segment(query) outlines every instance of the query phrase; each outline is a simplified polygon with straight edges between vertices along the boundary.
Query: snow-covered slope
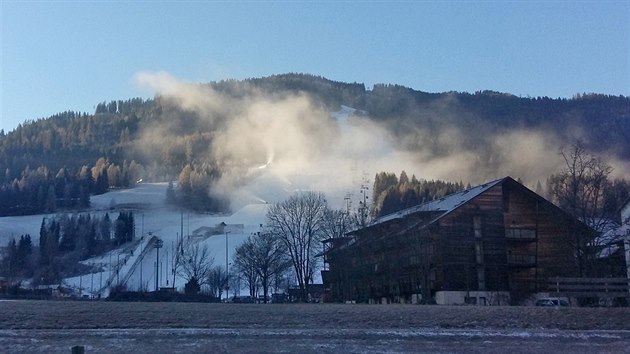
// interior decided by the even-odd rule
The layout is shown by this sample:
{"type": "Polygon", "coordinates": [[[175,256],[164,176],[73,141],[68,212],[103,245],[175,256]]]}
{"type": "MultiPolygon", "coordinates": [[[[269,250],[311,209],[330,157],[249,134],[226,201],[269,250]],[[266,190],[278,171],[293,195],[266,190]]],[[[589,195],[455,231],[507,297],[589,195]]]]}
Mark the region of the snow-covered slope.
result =
{"type": "MultiPolygon", "coordinates": [[[[219,224],[227,224],[227,242],[229,258],[233,255],[234,249],[250,235],[260,231],[269,205],[284,200],[295,191],[310,190],[328,192],[329,204],[339,208],[348,191],[349,182],[341,179],[339,175],[348,176],[348,172],[339,173],[340,163],[324,159],[314,164],[318,169],[304,170],[294,170],[288,173],[271,162],[261,167],[254,167],[249,184],[237,188],[230,196],[233,214],[206,214],[183,211],[165,204],[167,183],[140,183],[130,189],[114,190],[104,194],[91,197],[91,208],[82,212],[102,214],[110,212],[110,218],[115,219],[122,210],[135,212],[136,242],[102,256],[85,261],[102,271],[63,280],[67,286],[83,289],[83,294],[107,296],[107,285],[125,281],[127,288],[133,290],[144,288],[152,291],[155,286],[157,252],[150,240],[155,235],[165,242],[159,254],[158,286],[172,286],[171,260],[175,243],[182,234],[197,240],[210,249],[215,265],[226,266],[226,233],[209,232],[209,230],[220,230],[219,224]]],[[[39,238],[39,229],[44,215],[0,218],[0,245],[4,246],[12,238],[16,238],[23,234],[30,234],[36,245],[39,238]]],[[[343,106],[340,111],[331,114],[337,121],[342,135],[357,135],[355,131],[363,122],[349,118],[356,110],[343,106]]],[[[344,167],[357,157],[352,154],[342,159],[344,167]]],[[[349,154],[358,147],[342,144],[341,148],[349,154]]],[[[183,281],[176,278],[176,287],[183,288],[183,281]]]]}
{"type": "MultiPolygon", "coordinates": [[[[247,204],[232,214],[208,214],[184,212],[178,209],[165,205],[166,183],[137,184],[133,189],[116,190],[90,198],[92,208],[84,212],[103,214],[107,211],[114,220],[120,210],[134,210],[137,242],[84,262],[95,266],[103,271],[63,280],[65,285],[77,289],[81,287],[84,295],[107,296],[107,283],[115,284],[127,278],[126,287],[133,290],[143,288],[153,290],[155,286],[155,264],[158,252],[148,242],[151,235],[158,237],[165,242],[159,253],[160,270],[158,286],[172,286],[172,254],[175,243],[182,232],[185,237],[192,237],[208,247],[216,265],[225,266],[226,248],[226,238],[225,233],[210,236],[205,231],[216,228],[221,223],[226,223],[228,250],[231,259],[235,248],[239,245],[250,235],[259,231],[269,205],[259,198],[256,203],[247,204]],[[144,257],[140,256],[146,247],[152,247],[144,253],[144,257]]],[[[36,245],[39,237],[39,229],[43,218],[50,215],[29,216],[0,218],[0,242],[4,245],[12,238],[29,233],[32,237],[36,245]]],[[[176,278],[176,287],[183,288],[183,281],[176,278]]],[[[242,191],[247,194],[247,190],[242,191]]]]}
{"type": "MultiPolygon", "coordinates": [[[[77,277],[65,280],[66,284],[77,287],[81,284],[83,289],[94,290],[106,287],[107,281],[103,284],[101,277],[109,280],[115,284],[125,279],[127,288],[131,290],[144,289],[153,290],[155,286],[157,250],[148,241],[151,236],[157,236],[165,243],[159,252],[159,265],[158,286],[172,286],[172,257],[178,237],[183,233],[184,237],[190,237],[208,247],[216,265],[226,266],[226,233],[211,235],[207,230],[219,230],[222,223],[226,224],[228,254],[231,259],[235,249],[250,235],[259,231],[264,220],[268,205],[262,202],[246,205],[232,214],[206,214],[186,212],[164,205],[167,183],[139,184],[134,189],[117,191],[94,197],[93,202],[95,209],[103,211],[112,209],[129,208],[135,210],[136,235],[142,239],[134,248],[113,251],[111,255],[86,261],[103,267],[105,274],[94,274],[99,280],[98,287],[92,280],[90,275],[90,286],[86,288],[86,280],[77,277]],[[150,251],[144,252],[145,257],[139,258],[146,247],[151,247],[150,251]],[[120,269],[117,275],[116,269],[120,269]]],[[[179,288],[183,287],[183,279],[176,278],[175,285],[179,288]]]]}

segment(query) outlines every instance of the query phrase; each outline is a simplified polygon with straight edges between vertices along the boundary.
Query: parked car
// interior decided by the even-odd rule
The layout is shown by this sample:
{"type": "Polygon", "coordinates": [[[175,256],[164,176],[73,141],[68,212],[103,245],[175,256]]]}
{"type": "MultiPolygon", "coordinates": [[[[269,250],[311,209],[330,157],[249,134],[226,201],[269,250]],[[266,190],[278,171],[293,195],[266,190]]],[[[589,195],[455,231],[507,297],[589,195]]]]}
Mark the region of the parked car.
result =
{"type": "Polygon", "coordinates": [[[560,307],[569,306],[569,304],[566,300],[557,298],[542,298],[537,300],[535,304],[536,306],[551,307],[560,307]]]}
{"type": "Polygon", "coordinates": [[[255,299],[250,296],[234,296],[231,300],[231,302],[236,303],[252,303],[256,302],[253,300],[255,299]]]}

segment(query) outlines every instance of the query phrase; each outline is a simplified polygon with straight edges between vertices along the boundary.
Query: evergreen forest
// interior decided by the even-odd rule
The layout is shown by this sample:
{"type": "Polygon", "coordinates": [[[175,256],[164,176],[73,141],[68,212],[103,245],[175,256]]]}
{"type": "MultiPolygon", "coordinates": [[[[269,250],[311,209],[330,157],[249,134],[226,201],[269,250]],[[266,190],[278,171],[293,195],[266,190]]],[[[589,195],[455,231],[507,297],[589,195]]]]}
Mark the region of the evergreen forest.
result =
{"type": "MultiPolygon", "coordinates": [[[[179,181],[171,190],[170,202],[201,211],[226,211],[229,203],[212,192],[218,179],[232,167],[234,161],[219,161],[208,151],[216,137],[216,131],[234,114],[239,114],[238,107],[224,107],[210,111],[188,110],[167,97],[157,96],[151,99],[133,99],[98,102],[94,112],[61,112],[46,118],[28,120],[10,132],[0,131],[0,216],[33,214],[88,208],[90,195],[102,193],[111,188],[126,188],[140,181],[179,181]],[[161,127],[159,138],[147,139],[147,131],[157,126],[161,127]]],[[[497,134],[518,129],[537,129],[552,133],[567,145],[573,142],[576,130],[588,151],[611,155],[620,160],[630,160],[630,98],[586,93],[569,98],[521,97],[495,91],[427,93],[398,85],[378,84],[369,89],[360,83],[343,83],[312,75],[292,73],[261,78],[220,81],[202,85],[226,97],[241,97],[254,93],[267,97],[279,97],[296,93],[307,95],[316,106],[330,112],[338,110],[343,105],[355,108],[359,114],[385,128],[397,138],[398,148],[413,153],[422,149],[438,156],[448,155],[452,149],[439,138],[445,127],[454,126],[467,133],[459,137],[458,147],[479,155],[479,168],[492,170],[495,145],[488,143],[497,134]],[[419,126],[424,133],[418,136],[419,126]]],[[[374,192],[378,215],[391,211],[392,200],[398,200],[404,206],[463,188],[462,183],[438,187],[439,193],[428,193],[424,182],[401,175],[402,187],[392,188],[389,198],[379,190],[374,192]]]]}

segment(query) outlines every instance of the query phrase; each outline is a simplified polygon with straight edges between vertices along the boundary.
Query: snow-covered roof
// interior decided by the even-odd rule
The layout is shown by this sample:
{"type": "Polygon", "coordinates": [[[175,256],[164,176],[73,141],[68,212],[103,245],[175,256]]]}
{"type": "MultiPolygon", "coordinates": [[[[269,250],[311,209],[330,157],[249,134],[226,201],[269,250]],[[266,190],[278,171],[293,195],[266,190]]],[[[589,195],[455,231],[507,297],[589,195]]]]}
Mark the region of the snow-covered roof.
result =
{"type": "Polygon", "coordinates": [[[375,225],[397,219],[403,218],[409,215],[421,212],[444,212],[438,217],[440,218],[450,213],[479,195],[509,178],[510,177],[504,177],[463,191],[454,193],[435,200],[395,212],[381,217],[375,220],[371,225],[375,225]]]}

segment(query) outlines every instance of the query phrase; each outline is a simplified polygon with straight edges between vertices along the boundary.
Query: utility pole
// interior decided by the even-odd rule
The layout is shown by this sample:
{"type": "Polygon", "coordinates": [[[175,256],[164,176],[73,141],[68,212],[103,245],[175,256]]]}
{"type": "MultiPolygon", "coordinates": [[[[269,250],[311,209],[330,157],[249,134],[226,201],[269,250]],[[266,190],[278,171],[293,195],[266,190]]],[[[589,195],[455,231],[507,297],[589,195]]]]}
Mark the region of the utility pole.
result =
{"type": "Polygon", "coordinates": [[[226,248],[226,302],[229,297],[229,264],[228,244],[228,237],[229,231],[225,231],[225,236],[226,236],[225,240],[226,248]]]}
{"type": "Polygon", "coordinates": [[[156,265],[155,284],[155,291],[157,292],[159,289],[159,275],[160,277],[159,270],[159,249],[164,246],[163,245],[163,241],[160,239],[158,239],[155,246],[156,250],[156,265]]]}
{"type": "Polygon", "coordinates": [[[117,258],[116,276],[116,285],[120,285],[119,280],[120,260],[120,253],[118,253],[117,258]]]}
{"type": "Polygon", "coordinates": [[[347,193],[344,199],[346,205],[346,209],[345,211],[346,215],[350,215],[352,199],[352,197],[351,193],[347,193]]]}
{"type": "Polygon", "coordinates": [[[369,209],[367,203],[368,196],[367,195],[369,188],[367,185],[368,181],[367,180],[361,185],[360,192],[362,196],[362,201],[359,201],[360,206],[359,208],[360,225],[365,228],[367,221],[369,209]]]}
{"type": "Polygon", "coordinates": [[[110,250],[109,257],[109,275],[108,286],[111,285],[111,281],[113,277],[112,278],[113,273],[112,266],[112,254],[110,250]]]}
{"type": "Polygon", "coordinates": [[[144,239],[142,239],[142,246],[140,255],[138,255],[140,258],[140,292],[144,291],[143,290],[142,288],[143,286],[143,271],[142,267],[144,252],[145,247],[144,243],[144,239]]]}
{"type": "Polygon", "coordinates": [[[168,250],[168,246],[165,250],[166,254],[166,265],[163,270],[164,270],[165,274],[166,284],[167,288],[169,284],[168,277],[169,259],[168,250]]]}

